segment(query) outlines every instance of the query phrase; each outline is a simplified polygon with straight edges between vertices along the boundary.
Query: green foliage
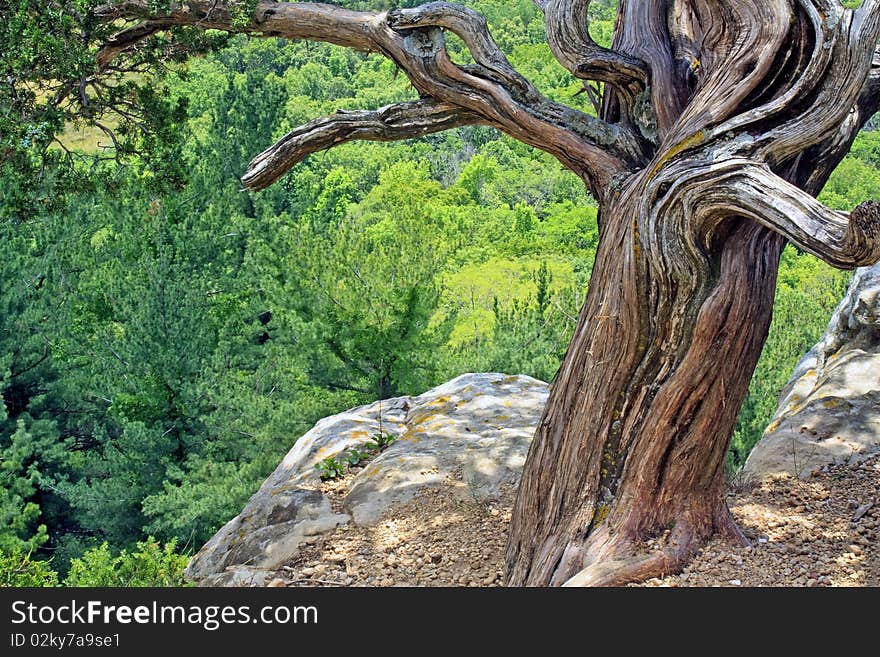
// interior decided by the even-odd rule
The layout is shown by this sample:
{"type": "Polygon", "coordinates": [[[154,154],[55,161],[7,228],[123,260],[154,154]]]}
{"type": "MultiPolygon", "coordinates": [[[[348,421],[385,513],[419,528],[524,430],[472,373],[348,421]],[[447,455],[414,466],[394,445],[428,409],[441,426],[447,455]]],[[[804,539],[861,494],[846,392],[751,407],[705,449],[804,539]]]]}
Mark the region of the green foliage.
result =
{"type": "Polygon", "coordinates": [[[1,452],[0,471],[4,484],[0,491],[0,551],[21,551],[29,553],[48,541],[47,528],[39,501],[43,491],[49,491],[58,480],[55,471],[64,458],[64,444],[60,442],[53,422],[49,420],[34,420],[25,413],[17,418],[14,431],[9,439],[9,443],[1,452]]]}
{"type": "Polygon", "coordinates": [[[356,449],[349,449],[344,455],[344,462],[349,468],[358,466],[362,462],[370,456],[368,451],[364,452],[356,449]]]}
{"type": "Polygon", "coordinates": [[[0,551],[0,588],[5,587],[53,587],[58,585],[58,577],[56,572],[50,568],[48,561],[32,560],[30,552],[26,553],[19,550],[15,550],[10,552],[0,551]]]}
{"type": "Polygon", "coordinates": [[[335,479],[344,476],[345,472],[345,465],[334,457],[327,457],[314,466],[318,471],[321,480],[325,481],[335,479]]]}
{"type": "Polygon", "coordinates": [[[134,550],[130,551],[124,549],[115,556],[106,542],[98,547],[88,550],[80,557],[71,562],[70,570],[64,581],[64,586],[83,587],[175,587],[188,586],[183,574],[190,557],[175,553],[176,544],[173,540],[163,546],[150,536],[144,541],[138,542],[134,550]]]}
{"type": "MultiPolygon", "coordinates": [[[[134,70],[110,74],[104,87],[85,84],[89,118],[81,94],[64,94],[64,81],[92,79],[95,44],[83,43],[81,19],[57,2],[0,4],[0,60],[7,83],[0,87],[0,438],[0,549],[12,559],[5,571],[38,582],[54,583],[45,556],[67,584],[151,585],[180,583],[185,558],[175,554],[173,545],[200,545],[236,513],[300,435],[321,417],[382,398],[419,393],[465,371],[499,371],[552,379],[570,339],[589,279],[598,241],[597,209],[581,181],[552,158],[485,127],[474,126],[394,144],[354,142],[311,157],[259,195],[243,191],[238,178],[252,157],[293,127],[341,108],[370,108],[417,97],[407,80],[383,57],[317,44],[178,30],[149,39],[130,56],[134,70]],[[113,112],[120,100],[135,106],[130,117],[113,112]],[[70,135],[86,133],[76,149],[70,135]]],[[[821,333],[847,277],[790,248],[783,256],[774,322],[735,435],[731,463],[741,462],[771,417],[778,393],[796,362],[821,333]]],[[[509,58],[548,96],[592,112],[580,83],[555,62],[546,44],[542,15],[531,0],[474,0],[509,58]]],[[[880,136],[866,131],[824,190],[822,200],[842,210],[880,194],[880,136]]],[[[318,470],[336,477],[387,447],[396,436],[380,430],[369,445],[349,450],[318,470]]],[[[616,3],[591,2],[591,32],[601,44],[610,40],[616,3]]],[[[454,59],[467,59],[459,42],[449,41],[454,59]]],[[[237,20],[245,20],[251,1],[236,4],[237,20]]],[[[375,3],[349,1],[344,6],[375,9],[375,3]]],[[[82,10],[99,0],[80,0],[82,10]]]]}
{"type": "Polygon", "coordinates": [[[366,446],[369,451],[379,452],[384,450],[397,440],[398,436],[385,432],[378,432],[380,433],[373,434],[366,446]]]}

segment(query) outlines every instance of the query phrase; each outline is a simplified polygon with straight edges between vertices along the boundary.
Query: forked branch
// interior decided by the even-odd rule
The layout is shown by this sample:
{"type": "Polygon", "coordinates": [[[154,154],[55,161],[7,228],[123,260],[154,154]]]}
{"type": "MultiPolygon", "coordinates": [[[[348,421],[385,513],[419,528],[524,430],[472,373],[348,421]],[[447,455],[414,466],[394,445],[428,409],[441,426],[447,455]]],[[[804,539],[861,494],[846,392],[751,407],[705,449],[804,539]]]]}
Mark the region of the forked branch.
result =
{"type": "Polygon", "coordinates": [[[601,81],[612,85],[630,100],[648,85],[648,71],[645,63],[638,59],[597,45],[589,33],[588,11],[591,0],[534,0],[544,13],[548,43],[557,60],[576,77],[581,79],[601,81]]]}
{"type": "MultiPolygon", "coordinates": [[[[124,0],[97,9],[97,15],[106,21],[140,20],[144,22],[119,34],[99,53],[98,60],[104,67],[112,58],[158,30],[177,25],[294,39],[322,41],[364,51],[382,53],[403,70],[420,94],[448,112],[444,121],[430,121],[422,127],[441,129],[458,125],[448,120],[453,114],[498,128],[517,139],[554,155],[567,167],[583,178],[597,195],[603,193],[615,175],[629,169],[643,159],[642,145],[632,132],[542,97],[532,84],[514,70],[490,36],[484,18],[471,10],[449,3],[436,3],[384,13],[357,12],[319,3],[260,2],[245,21],[233,15],[233,3],[218,0],[173,2],[165,10],[155,10],[150,0],[124,0]],[[477,63],[472,66],[459,66],[451,60],[445,48],[444,29],[462,38],[477,63]]],[[[283,147],[279,144],[256,160],[249,173],[249,184],[262,185],[263,175],[281,168],[267,165],[284,161],[288,154],[331,147],[325,136],[317,137],[314,123],[302,127],[283,147]]],[[[337,118],[331,131],[338,135],[340,130],[352,136],[381,134],[383,139],[404,139],[414,136],[410,128],[400,129],[380,120],[371,129],[344,127],[337,118]]],[[[372,119],[360,117],[370,124],[372,119]]]]}

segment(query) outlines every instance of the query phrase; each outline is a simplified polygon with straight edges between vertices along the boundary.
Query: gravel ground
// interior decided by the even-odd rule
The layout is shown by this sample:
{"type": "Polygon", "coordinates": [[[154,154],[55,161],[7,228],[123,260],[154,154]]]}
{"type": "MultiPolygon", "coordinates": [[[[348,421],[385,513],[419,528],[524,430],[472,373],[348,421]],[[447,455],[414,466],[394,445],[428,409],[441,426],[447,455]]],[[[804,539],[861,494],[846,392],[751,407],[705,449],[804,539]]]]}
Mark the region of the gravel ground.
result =
{"type": "MultiPolygon", "coordinates": [[[[780,477],[730,493],[730,506],[742,530],[752,539],[753,545],[742,549],[717,539],[709,543],[681,574],[646,581],[643,586],[880,586],[880,456],[856,466],[833,466],[805,481],[780,477]]],[[[279,571],[270,586],[501,586],[503,559],[514,489],[504,490],[496,501],[478,502],[465,496],[453,481],[394,508],[384,520],[371,528],[344,527],[320,538],[279,571]]],[[[323,485],[335,508],[339,509],[351,475],[323,485]]]]}

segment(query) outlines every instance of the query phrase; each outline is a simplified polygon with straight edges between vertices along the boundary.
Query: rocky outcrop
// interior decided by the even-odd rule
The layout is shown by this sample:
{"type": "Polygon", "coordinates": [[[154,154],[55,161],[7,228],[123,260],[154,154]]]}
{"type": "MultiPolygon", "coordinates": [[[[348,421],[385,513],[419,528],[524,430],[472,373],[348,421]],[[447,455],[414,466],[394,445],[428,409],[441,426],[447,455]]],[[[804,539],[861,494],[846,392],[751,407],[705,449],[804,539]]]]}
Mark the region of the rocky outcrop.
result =
{"type": "Polygon", "coordinates": [[[225,525],[190,561],[186,576],[203,585],[251,586],[264,584],[278,567],[296,557],[303,545],[323,534],[348,523],[367,527],[382,518],[392,508],[439,484],[456,491],[464,499],[481,501],[496,497],[503,486],[517,483],[532,436],[549,392],[547,384],[525,376],[508,376],[501,374],[466,374],[416,397],[404,397],[381,401],[325,418],[297,440],[289,453],[237,516],[225,525]],[[334,510],[322,490],[317,465],[326,458],[339,458],[353,450],[364,450],[378,433],[396,438],[350,480],[340,509],[334,510]]]}
{"type": "Polygon", "coordinates": [[[858,462],[880,451],[880,264],[857,270],[845,297],[836,310],[823,337],[798,365],[791,379],[782,392],[776,415],[745,463],[745,474],[754,477],[784,473],[802,477],[833,463],[858,462]]]}

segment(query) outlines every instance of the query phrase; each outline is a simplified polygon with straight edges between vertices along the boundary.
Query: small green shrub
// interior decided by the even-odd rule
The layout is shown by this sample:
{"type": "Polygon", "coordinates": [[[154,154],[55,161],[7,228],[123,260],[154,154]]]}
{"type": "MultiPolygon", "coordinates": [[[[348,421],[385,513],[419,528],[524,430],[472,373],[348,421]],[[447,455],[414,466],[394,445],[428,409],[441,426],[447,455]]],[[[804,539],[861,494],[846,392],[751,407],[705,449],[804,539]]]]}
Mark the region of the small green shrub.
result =
{"type": "Polygon", "coordinates": [[[351,449],[345,454],[344,461],[350,467],[354,467],[358,465],[363,461],[369,457],[369,453],[360,451],[356,449],[351,449]]]}
{"type": "Polygon", "coordinates": [[[24,553],[20,551],[16,551],[9,553],[0,553],[0,587],[53,587],[58,585],[58,578],[57,574],[46,561],[32,560],[30,553],[24,553]]]}
{"type": "Polygon", "coordinates": [[[335,479],[344,475],[344,464],[339,461],[334,457],[328,457],[320,462],[315,466],[319,473],[321,480],[325,481],[335,479]]]}
{"type": "Polygon", "coordinates": [[[397,440],[397,435],[380,432],[381,433],[374,434],[371,438],[371,442],[367,444],[367,449],[371,451],[381,452],[397,440]]]}
{"type": "Polygon", "coordinates": [[[99,547],[88,550],[80,557],[72,560],[70,571],[64,582],[65,586],[84,587],[175,587],[188,586],[183,574],[190,557],[175,552],[176,541],[172,540],[163,546],[151,536],[145,541],[137,543],[136,550],[130,553],[123,549],[117,557],[112,555],[109,545],[105,542],[99,547]]]}

